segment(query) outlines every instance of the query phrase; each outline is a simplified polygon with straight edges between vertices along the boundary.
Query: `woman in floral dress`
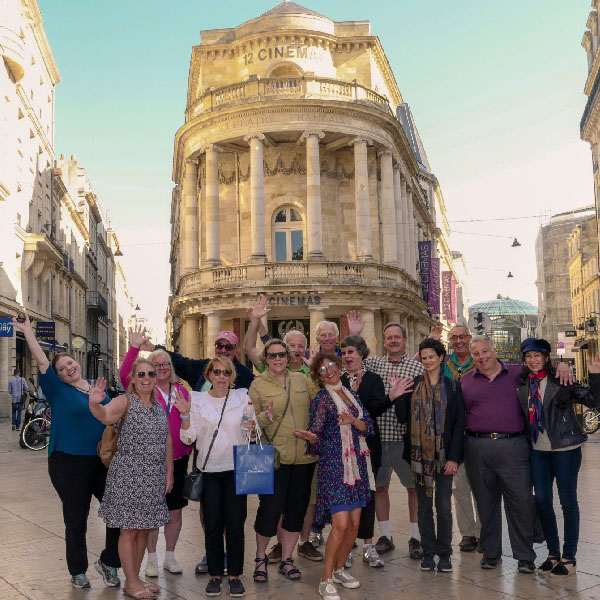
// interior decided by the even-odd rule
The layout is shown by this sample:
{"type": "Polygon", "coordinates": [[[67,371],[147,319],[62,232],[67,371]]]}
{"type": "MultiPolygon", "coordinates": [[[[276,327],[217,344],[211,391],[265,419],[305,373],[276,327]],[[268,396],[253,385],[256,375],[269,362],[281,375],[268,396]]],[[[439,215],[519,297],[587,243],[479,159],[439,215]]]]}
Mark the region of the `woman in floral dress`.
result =
{"type": "Polygon", "coordinates": [[[327,600],[338,600],[339,596],[334,584],[338,583],[347,588],[356,588],[360,586],[360,582],[344,569],[344,563],[354,543],[359,525],[361,511],[371,498],[369,478],[371,466],[367,459],[369,451],[364,437],[374,435],[373,421],[360,402],[357,395],[342,386],[340,379],[341,371],[341,359],[334,354],[318,353],[313,361],[312,376],[322,386],[311,405],[309,431],[296,430],[295,434],[307,440],[308,454],[319,454],[319,465],[315,521],[319,526],[331,521],[332,528],[327,541],[323,573],[319,587],[319,594],[327,600]]]}

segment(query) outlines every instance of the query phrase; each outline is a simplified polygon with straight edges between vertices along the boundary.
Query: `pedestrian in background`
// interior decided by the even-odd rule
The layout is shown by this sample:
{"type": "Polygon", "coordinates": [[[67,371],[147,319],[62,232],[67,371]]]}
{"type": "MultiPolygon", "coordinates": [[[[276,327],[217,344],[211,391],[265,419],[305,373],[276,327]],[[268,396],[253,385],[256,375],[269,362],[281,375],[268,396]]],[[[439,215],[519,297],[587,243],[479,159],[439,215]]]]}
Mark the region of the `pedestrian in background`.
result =
{"type": "Polygon", "coordinates": [[[7,392],[11,395],[12,403],[12,430],[20,430],[22,410],[26,402],[26,394],[28,391],[28,387],[25,378],[21,377],[19,369],[15,367],[13,377],[9,380],[7,392]]]}

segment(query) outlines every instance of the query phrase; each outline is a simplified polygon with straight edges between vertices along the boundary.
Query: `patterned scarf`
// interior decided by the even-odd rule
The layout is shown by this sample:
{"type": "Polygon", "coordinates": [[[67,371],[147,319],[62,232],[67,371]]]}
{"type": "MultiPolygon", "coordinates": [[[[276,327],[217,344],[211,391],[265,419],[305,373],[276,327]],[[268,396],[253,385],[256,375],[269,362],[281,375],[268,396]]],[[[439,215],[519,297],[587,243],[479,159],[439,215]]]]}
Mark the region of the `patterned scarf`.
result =
{"type": "Polygon", "coordinates": [[[540,386],[541,382],[547,375],[546,369],[543,369],[536,374],[532,373],[529,374],[529,418],[531,437],[532,442],[536,444],[540,432],[544,432],[543,419],[543,400],[540,391],[540,386]]]}
{"type": "MultiPolygon", "coordinates": [[[[342,445],[342,461],[344,469],[343,482],[353,487],[355,482],[361,479],[353,442],[352,425],[348,424],[344,425],[339,425],[342,445]]],[[[363,410],[350,391],[345,388],[340,381],[336,386],[324,385],[337,408],[338,415],[349,411],[347,403],[342,399],[341,394],[345,395],[351,403],[358,411],[358,418],[362,420],[363,414],[363,410]]],[[[370,454],[364,435],[360,435],[359,440],[360,452],[361,456],[366,456],[370,454]]]]}
{"type": "Polygon", "coordinates": [[[447,401],[441,374],[438,383],[432,388],[429,375],[426,371],[422,380],[417,386],[411,397],[411,469],[416,482],[427,487],[427,495],[432,496],[435,485],[435,473],[440,473],[446,462],[443,435],[447,401]]]}

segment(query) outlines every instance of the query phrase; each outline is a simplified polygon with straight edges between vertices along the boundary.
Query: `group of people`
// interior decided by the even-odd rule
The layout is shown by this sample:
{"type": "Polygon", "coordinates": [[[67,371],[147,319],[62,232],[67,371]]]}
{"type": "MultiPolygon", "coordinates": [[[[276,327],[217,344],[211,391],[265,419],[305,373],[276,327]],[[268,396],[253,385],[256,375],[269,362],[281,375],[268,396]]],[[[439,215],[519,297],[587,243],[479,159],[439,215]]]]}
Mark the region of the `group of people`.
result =
{"type": "Polygon", "coordinates": [[[94,566],[108,586],[119,586],[118,568],[123,567],[126,596],[153,600],[161,589],[150,580],[158,575],[157,543],[160,527],[164,527],[166,550],[163,569],[176,574],[184,570],[174,556],[186,504],[183,490],[191,453],[204,478],[199,517],[204,531],[206,554],[195,570],[208,573],[207,596],[221,595],[225,574],[231,597],[243,597],[244,529],[247,516],[247,496],[235,494],[233,447],[245,444],[251,434],[274,447],[274,494],[260,495],[255,521],[256,551],[253,579],[259,585],[269,581],[269,562],[278,562],[278,573],[292,582],[302,577],[293,555],[324,562],[318,593],[327,600],[339,600],[338,584],[348,589],[361,586],[350,570],[356,539],[363,540],[362,556],[369,567],[383,567],[381,555],[395,549],[391,528],[389,487],[393,471],[407,490],[410,533],[408,551],[424,571],[452,571],[452,488],[463,551],[482,551],[481,568],[496,569],[502,554],[501,499],[505,507],[511,547],[521,573],[535,572],[534,531],[537,510],[549,552],[539,569],[558,577],[575,574],[579,521],[577,478],[585,436],[574,415],[573,404],[600,405],[600,358],[589,363],[590,389],[573,382],[572,371],[562,363],[553,368],[548,341],[530,338],[522,343],[523,365],[508,365],[498,359],[491,339],[469,333],[467,327],[455,326],[448,335],[454,353],[447,358],[439,327],[432,330],[412,358],[407,352],[407,332],[401,323],[388,323],[383,330],[384,356],[372,356],[361,334],[364,323],[357,310],[346,315],[350,335],[340,342],[336,323],[324,320],[316,328],[317,347],[308,349],[305,335],[293,329],[282,340],[269,338],[260,321],[270,309],[263,295],[248,310],[249,323],[244,349],[258,371],[257,376],[237,359],[238,338],[231,330],[216,335],[214,358],[195,360],[153,344],[142,329],[131,333],[131,345],[119,371],[125,394],[110,400],[104,379],[85,380],[78,362],[66,353],[56,354],[51,363],[37,341],[28,317],[12,322],[22,332],[38,365],[40,385],[53,411],[48,473],[63,505],[67,564],[74,587],[89,588],[86,531],[92,494],[101,501],[99,513],[106,523],[106,546],[94,566]],[[98,444],[106,427],[114,427],[118,435],[117,450],[107,470],[98,455],[98,444]],[[564,516],[564,544],[561,550],[552,494],[555,479],[564,516]],[[324,526],[331,524],[324,555],[318,550],[324,526]],[[375,519],[382,534],[374,544],[375,519]],[[140,569],[146,555],[144,580],[140,569]],[[264,347],[255,347],[259,334],[264,347]]]}

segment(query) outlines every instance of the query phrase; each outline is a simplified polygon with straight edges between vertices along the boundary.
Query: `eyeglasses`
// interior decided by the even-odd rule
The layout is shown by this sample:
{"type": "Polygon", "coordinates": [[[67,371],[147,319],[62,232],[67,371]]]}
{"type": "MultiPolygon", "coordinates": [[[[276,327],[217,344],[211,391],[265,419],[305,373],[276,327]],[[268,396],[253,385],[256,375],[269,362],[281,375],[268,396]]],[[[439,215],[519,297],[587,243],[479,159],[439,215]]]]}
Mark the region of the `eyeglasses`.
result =
{"type": "Polygon", "coordinates": [[[336,369],[339,366],[334,362],[329,362],[328,364],[319,368],[319,373],[322,375],[326,374],[327,371],[336,369]]]}
{"type": "Polygon", "coordinates": [[[164,368],[169,368],[171,367],[170,363],[153,363],[156,369],[164,368]]]}
{"type": "Polygon", "coordinates": [[[467,340],[471,336],[467,334],[463,334],[459,335],[451,336],[450,339],[451,342],[460,341],[458,340],[463,341],[467,340]]]}
{"type": "Polygon", "coordinates": [[[234,350],[236,346],[232,344],[223,344],[215,343],[215,348],[222,350],[224,349],[225,350],[230,351],[234,350]]]}
{"type": "Polygon", "coordinates": [[[214,369],[213,368],[212,373],[218,376],[223,375],[228,377],[231,376],[232,372],[231,370],[225,369],[214,369]]]}
{"type": "Polygon", "coordinates": [[[281,351],[279,352],[267,352],[266,356],[270,359],[279,358],[283,358],[287,357],[287,352],[285,351],[281,351]]]}
{"type": "Polygon", "coordinates": [[[137,379],[141,379],[147,376],[150,378],[155,378],[157,374],[156,373],[155,371],[138,371],[136,374],[137,379]]]}

